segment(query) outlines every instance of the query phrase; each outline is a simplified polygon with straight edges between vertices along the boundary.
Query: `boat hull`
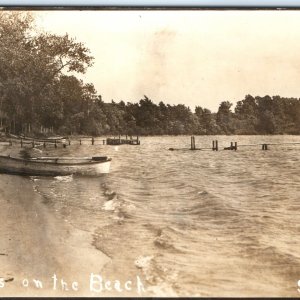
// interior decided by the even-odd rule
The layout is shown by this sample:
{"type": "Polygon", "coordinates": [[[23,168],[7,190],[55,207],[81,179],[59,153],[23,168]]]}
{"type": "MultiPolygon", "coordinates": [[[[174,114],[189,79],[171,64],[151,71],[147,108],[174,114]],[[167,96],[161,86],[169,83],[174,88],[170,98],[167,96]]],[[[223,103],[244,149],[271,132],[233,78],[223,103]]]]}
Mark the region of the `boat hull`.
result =
{"type": "Polygon", "coordinates": [[[102,161],[84,160],[86,161],[72,162],[64,161],[60,158],[60,162],[54,160],[48,161],[33,160],[29,159],[27,160],[5,156],[0,156],[0,171],[6,173],[17,174],[21,175],[42,176],[59,176],[75,174],[79,175],[83,175],[96,176],[101,174],[105,174],[109,173],[111,159],[107,159],[102,161]]]}

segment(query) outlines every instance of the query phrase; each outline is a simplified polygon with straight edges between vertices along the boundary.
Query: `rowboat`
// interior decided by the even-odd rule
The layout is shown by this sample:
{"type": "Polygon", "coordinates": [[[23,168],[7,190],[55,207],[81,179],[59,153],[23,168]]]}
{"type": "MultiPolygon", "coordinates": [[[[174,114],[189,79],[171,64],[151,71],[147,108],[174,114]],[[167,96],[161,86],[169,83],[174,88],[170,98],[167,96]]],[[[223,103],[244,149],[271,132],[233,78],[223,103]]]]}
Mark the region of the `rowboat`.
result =
{"type": "Polygon", "coordinates": [[[97,175],[109,173],[111,159],[105,156],[85,157],[44,157],[26,158],[26,159],[14,157],[0,155],[0,172],[15,174],[25,175],[40,176],[61,176],[74,174],[95,176],[97,175]]]}

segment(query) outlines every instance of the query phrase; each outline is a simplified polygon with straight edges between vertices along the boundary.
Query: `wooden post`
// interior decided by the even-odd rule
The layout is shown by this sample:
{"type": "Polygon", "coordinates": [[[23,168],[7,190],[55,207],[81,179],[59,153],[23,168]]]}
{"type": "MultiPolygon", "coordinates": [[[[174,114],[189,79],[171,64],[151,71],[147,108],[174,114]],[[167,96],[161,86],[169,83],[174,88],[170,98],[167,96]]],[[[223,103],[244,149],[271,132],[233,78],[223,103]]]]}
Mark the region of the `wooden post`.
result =
{"type": "Polygon", "coordinates": [[[230,150],[231,150],[235,149],[233,147],[233,142],[231,142],[230,150]]]}
{"type": "Polygon", "coordinates": [[[237,142],[235,142],[234,150],[237,151],[237,142]]]}
{"type": "Polygon", "coordinates": [[[214,152],[215,148],[215,141],[213,139],[212,144],[212,149],[214,152]]]}
{"type": "Polygon", "coordinates": [[[44,148],[46,148],[46,142],[44,142],[43,145],[44,148]]]}
{"type": "Polygon", "coordinates": [[[57,147],[57,143],[55,139],[55,144],[54,145],[56,149],[57,147]]]}
{"type": "Polygon", "coordinates": [[[216,151],[218,151],[218,140],[215,141],[216,145],[216,151]]]}
{"type": "Polygon", "coordinates": [[[82,143],[80,138],[80,140],[80,146],[82,143]]]}
{"type": "Polygon", "coordinates": [[[94,137],[92,137],[92,145],[94,145],[94,137]]]}
{"type": "Polygon", "coordinates": [[[71,142],[69,138],[68,141],[69,145],[71,145],[71,142]]]}
{"type": "Polygon", "coordinates": [[[126,134],[126,139],[127,141],[128,137],[126,134]]]}
{"type": "Polygon", "coordinates": [[[32,148],[36,147],[35,146],[35,143],[33,139],[32,144],[32,148]]]}
{"type": "Polygon", "coordinates": [[[137,136],[137,144],[140,145],[139,136],[137,136]]]}
{"type": "Polygon", "coordinates": [[[262,144],[262,150],[268,150],[268,145],[266,144],[262,144]]]}
{"type": "Polygon", "coordinates": [[[193,136],[191,136],[191,150],[196,150],[195,141],[195,137],[193,136]]]}
{"type": "Polygon", "coordinates": [[[105,140],[103,140],[103,145],[105,145],[105,140]]]}

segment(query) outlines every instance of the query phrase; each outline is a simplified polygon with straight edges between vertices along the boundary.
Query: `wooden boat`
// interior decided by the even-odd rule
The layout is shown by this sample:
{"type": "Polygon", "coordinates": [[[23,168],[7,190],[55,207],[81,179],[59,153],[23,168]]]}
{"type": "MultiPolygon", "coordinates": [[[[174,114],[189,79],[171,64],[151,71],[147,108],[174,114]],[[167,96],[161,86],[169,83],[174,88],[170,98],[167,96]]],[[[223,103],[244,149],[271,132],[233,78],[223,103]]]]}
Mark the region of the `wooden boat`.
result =
{"type": "Polygon", "coordinates": [[[87,175],[96,176],[96,175],[109,173],[111,159],[105,156],[95,157],[42,157],[30,158],[26,159],[0,155],[0,172],[24,175],[41,176],[58,176],[75,174],[82,175],[87,175]]]}

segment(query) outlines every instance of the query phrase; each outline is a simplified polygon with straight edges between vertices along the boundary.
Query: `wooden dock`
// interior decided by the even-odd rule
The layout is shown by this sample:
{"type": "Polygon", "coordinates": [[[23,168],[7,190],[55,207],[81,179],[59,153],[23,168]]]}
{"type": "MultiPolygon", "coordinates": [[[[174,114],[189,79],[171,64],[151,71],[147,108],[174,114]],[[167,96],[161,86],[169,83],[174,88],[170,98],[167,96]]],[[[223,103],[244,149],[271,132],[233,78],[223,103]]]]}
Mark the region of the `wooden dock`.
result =
{"type": "Polygon", "coordinates": [[[106,144],[109,145],[122,145],[126,144],[131,145],[140,145],[140,141],[138,135],[137,138],[135,139],[134,140],[131,136],[129,139],[127,135],[125,139],[120,136],[117,138],[107,138],[106,140],[106,144]]]}
{"type": "Polygon", "coordinates": [[[138,136],[134,138],[126,136],[127,137],[122,139],[120,135],[118,138],[114,137],[114,138],[99,139],[92,137],[70,138],[46,139],[17,137],[13,137],[2,141],[0,141],[0,145],[8,145],[6,146],[19,145],[21,148],[26,147],[33,147],[31,148],[40,147],[45,147],[43,148],[51,147],[56,147],[54,148],[61,147],[65,148],[72,145],[76,144],[83,145],[100,145],[98,144],[105,145],[140,145],[140,140],[138,136]]]}

